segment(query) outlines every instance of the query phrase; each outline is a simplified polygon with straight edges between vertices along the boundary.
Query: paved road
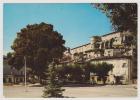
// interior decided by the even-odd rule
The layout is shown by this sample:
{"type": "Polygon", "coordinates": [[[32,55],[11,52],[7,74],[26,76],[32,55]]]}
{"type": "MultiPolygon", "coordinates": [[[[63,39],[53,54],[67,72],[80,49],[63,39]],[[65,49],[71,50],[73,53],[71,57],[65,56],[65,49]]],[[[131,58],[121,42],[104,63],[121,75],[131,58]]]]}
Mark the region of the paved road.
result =
{"type": "MultiPolygon", "coordinates": [[[[108,85],[109,86],[104,86],[88,87],[64,87],[64,89],[66,89],[64,93],[64,96],[69,97],[76,98],[78,97],[82,98],[87,97],[85,98],[92,97],[90,98],[95,97],[136,97],[137,95],[137,89],[132,86],[127,85],[115,86],[117,85],[112,86],[108,85]]],[[[42,92],[43,94],[42,90],[43,92],[43,87],[28,87],[27,90],[29,91],[25,92],[25,90],[24,86],[4,86],[4,91],[3,89],[4,95],[5,97],[12,98],[41,98],[42,92]]]]}

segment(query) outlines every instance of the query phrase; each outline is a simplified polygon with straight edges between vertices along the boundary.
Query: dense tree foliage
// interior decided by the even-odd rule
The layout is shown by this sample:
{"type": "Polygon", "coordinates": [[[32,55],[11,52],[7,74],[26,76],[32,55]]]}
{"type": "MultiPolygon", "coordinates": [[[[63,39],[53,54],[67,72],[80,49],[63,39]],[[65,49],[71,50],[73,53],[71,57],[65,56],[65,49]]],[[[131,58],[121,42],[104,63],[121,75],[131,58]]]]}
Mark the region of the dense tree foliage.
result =
{"type": "Polygon", "coordinates": [[[113,65],[111,64],[109,64],[105,62],[94,64],[89,62],[85,62],[81,64],[79,63],[72,64],[66,65],[66,64],[62,66],[61,65],[58,69],[59,77],[62,77],[60,78],[64,80],[63,81],[67,83],[71,82],[75,82],[82,83],[89,82],[90,76],[90,74],[91,72],[100,77],[103,80],[104,84],[106,80],[106,76],[108,76],[109,70],[110,72],[113,68],[113,65]]]}
{"type": "Polygon", "coordinates": [[[65,41],[64,39],[63,41],[63,36],[59,33],[58,32],[53,30],[53,26],[51,24],[41,23],[39,24],[27,25],[25,28],[21,29],[21,31],[17,33],[17,36],[15,40],[14,41],[13,45],[11,47],[13,50],[14,51],[11,58],[9,60],[9,64],[16,68],[17,69],[21,69],[24,65],[24,59],[23,61],[24,56],[26,57],[27,61],[27,67],[29,67],[32,69],[32,73],[33,73],[39,76],[42,76],[43,71],[45,71],[47,67],[47,65],[51,62],[54,57],[56,61],[57,60],[61,58],[65,49],[64,45],[65,41]]]}
{"type": "Polygon", "coordinates": [[[128,31],[136,35],[137,33],[137,12],[138,14],[137,9],[137,4],[135,3],[97,3],[99,4],[94,4],[95,7],[99,9],[104,13],[105,13],[108,18],[109,18],[111,23],[112,23],[113,28],[117,31],[128,31]]]}
{"type": "Polygon", "coordinates": [[[109,71],[110,71],[113,69],[113,65],[111,64],[105,63],[107,62],[101,62],[103,63],[98,63],[94,65],[94,67],[93,72],[97,74],[95,75],[98,75],[103,81],[105,85],[106,77],[108,75],[109,71]]]}
{"type": "Polygon", "coordinates": [[[73,81],[74,82],[81,82],[82,80],[83,68],[78,64],[73,64],[67,65],[66,64],[62,65],[62,66],[58,68],[59,77],[61,77],[62,78],[64,83],[72,81],[71,82],[73,81]]]}
{"type": "Polygon", "coordinates": [[[128,45],[131,49],[131,46],[134,46],[134,50],[132,58],[133,62],[133,66],[135,67],[135,71],[134,76],[137,76],[137,57],[138,59],[137,54],[137,36],[138,26],[137,28],[138,24],[138,7],[136,3],[96,3],[98,4],[93,4],[94,6],[95,7],[100,10],[104,13],[105,13],[108,18],[109,18],[111,23],[112,23],[113,29],[115,29],[115,31],[125,32],[126,31],[130,32],[131,33],[130,35],[132,36],[127,37],[126,41],[125,42],[125,47],[128,47],[128,45]]]}
{"type": "Polygon", "coordinates": [[[6,54],[8,55],[6,56],[7,58],[8,59],[12,57],[12,53],[10,52],[6,54]]]}

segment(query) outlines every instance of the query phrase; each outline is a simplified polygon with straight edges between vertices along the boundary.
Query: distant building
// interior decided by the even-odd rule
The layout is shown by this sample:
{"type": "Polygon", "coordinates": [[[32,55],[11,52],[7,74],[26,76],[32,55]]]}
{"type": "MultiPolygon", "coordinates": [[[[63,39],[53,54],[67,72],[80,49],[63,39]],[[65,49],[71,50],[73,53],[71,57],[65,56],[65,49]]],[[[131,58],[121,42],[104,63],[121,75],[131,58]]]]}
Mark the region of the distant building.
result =
{"type": "Polygon", "coordinates": [[[91,39],[90,43],[85,44],[74,48],[70,49],[68,53],[67,50],[64,54],[71,56],[71,61],[76,62],[79,60],[80,60],[81,57],[78,56],[82,55],[85,60],[86,61],[90,61],[91,63],[106,62],[114,65],[113,71],[110,73],[116,76],[122,76],[123,78],[123,83],[132,83],[134,76],[136,79],[137,75],[136,73],[137,71],[137,66],[134,65],[133,59],[136,48],[132,43],[132,42],[134,39],[134,37],[128,32],[120,33],[122,32],[115,32],[100,36],[95,36],[91,37],[91,39]]]}
{"type": "Polygon", "coordinates": [[[13,68],[9,65],[8,64],[7,58],[5,57],[4,56],[3,63],[3,79],[4,85],[6,83],[10,84],[8,83],[12,84],[16,84],[24,82],[24,68],[23,68],[19,70],[15,70],[17,69],[13,68]]]}

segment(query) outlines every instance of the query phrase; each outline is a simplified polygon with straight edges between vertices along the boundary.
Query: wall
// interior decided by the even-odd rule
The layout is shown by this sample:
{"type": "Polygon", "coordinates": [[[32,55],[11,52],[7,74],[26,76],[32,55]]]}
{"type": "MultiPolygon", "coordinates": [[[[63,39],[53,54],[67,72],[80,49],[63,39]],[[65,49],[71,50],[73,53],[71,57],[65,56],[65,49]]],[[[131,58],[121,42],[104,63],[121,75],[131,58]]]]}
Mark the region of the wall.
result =
{"type": "Polygon", "coordinates": [[[92,48],[91,44],[85,44],[87,45],[80,46],[76,48],[72,49],[71,50],[71,54],[83,52],[84,54],[84,52],[92,49],[92,48]]]}
{"type": "Polygon", "coordinates": [[[112,40],[110,39],[117,37],[121,37],[121,33],[119,32],[115,33],[109,35],[103,36],[101,37],[102,41],[112,40]]]}
{"type": "Polygon", "coordinates": [[[124,78],[124,80],[126,83],[131,81],[132,68],[131,61],[130,59],[126,58],[116,58],[112,59],[108,59],[94,60],[90,62],[95,64],[98,63],[100,63],[105,62],[111,64],[113,64],[114,67],[112,72],[108,73],[110,74],[111,73],[115,75],[116,76],[123,76],[124,78]]]}

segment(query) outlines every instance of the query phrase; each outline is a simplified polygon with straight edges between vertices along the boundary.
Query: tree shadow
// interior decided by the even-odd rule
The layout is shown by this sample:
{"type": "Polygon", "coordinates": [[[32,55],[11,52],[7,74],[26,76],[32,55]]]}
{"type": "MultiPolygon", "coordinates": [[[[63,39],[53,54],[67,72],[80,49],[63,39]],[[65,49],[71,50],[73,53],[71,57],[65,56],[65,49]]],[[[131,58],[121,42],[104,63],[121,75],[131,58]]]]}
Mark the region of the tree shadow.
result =
{"type": "Polygon", "coordinates": [[[87,84],[68,84],[63,86],[64,87],[98,87],[105,86],[105,84],[93,84],[95,85],[87,84]]]}
{"type": "Polygon", "coordinates": [[[73,97],[65,96],[62,98],[75,98],[77,97],[73,97]]]}

